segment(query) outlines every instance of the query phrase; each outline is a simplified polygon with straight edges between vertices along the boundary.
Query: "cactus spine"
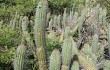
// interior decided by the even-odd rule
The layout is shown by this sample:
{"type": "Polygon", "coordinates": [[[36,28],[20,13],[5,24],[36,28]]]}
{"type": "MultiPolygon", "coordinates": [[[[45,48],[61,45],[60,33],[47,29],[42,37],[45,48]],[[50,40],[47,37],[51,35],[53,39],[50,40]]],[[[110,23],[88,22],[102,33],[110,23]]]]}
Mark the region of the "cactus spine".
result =
{"type": "Polygon", "coordinates": [[[18,46],[15,57],[14,64],[14,70],[25,70],[23,69],[24,61],[25,57],[24,59],[25,55],[24,57],[26,50],[26,46],[25,46],[21,44],[22,45],[18,46]]]}
{"type": "Polygon", "coordinates": [[[37,51],[36,55],[37,53],[39,68],[41,70],[47,70],[46,59],[45,51],[44,48],[46,47],[45,40],[45,29],[46,23],[47,13],[48,3],[47,5],[47,0],[41,0],[38,4],[36,11],[35,22],[34,32],[35,34],[35,42],[37,47],[36,51],[37,51]]]}

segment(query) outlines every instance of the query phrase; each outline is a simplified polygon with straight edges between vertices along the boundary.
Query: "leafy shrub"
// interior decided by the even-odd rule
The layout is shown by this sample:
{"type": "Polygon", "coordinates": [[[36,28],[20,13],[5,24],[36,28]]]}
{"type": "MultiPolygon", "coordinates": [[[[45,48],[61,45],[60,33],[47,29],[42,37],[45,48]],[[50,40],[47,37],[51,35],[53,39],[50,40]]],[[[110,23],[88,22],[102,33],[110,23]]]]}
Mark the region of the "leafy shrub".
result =
{"type": "Polygon", "coordinates": [[[73,4],[80,4],[84,3],[84,0],[47,0],[49,1],[49,5],[52,11],[54,10],[54,12],[59,12],[60,11],[61,13],[64,9],[65,8],[72,8],[73,6],[73,4]]]}
{"type": "Polygon", "coordinates": [[[12,30],[9,25],[3,25],[3,27],[4,28],[0,29],[0,46],[3,46],[1,47],[6,46],[16,46],[20,41],[20,36],[18,32],[16,31],[18,30],[12,30]]]}

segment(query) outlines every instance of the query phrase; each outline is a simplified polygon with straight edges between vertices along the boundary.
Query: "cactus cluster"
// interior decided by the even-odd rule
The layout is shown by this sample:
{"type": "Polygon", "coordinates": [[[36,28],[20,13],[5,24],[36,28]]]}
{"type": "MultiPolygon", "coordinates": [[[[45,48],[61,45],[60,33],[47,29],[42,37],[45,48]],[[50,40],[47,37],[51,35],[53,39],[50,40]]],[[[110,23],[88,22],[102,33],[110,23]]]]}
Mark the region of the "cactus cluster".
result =
{"type": "MultiPolygon", "coordinates": [[[[104,56],[105,56],[104,51],[105,48],[109,49],[109,56],[110,54],[110,44],[109,46],[110,38],[110,29],[105,27],[108,25],[108,24],[106,20],[106,16],[107,12],[106,8],[102,8],[99,4],[95,6],[89,5],[91,4],[89,0],[85,0],[85,5],[83,5],[81,10],[75,12],[73,9],[68,12],[68,9],[65,9],[63,14],[61,15],[52,15],[52,14],[47,12],[48,8],[48,4],[47,0],[41,0],[38,4],[37,8],[36,9],[35,19],[33,31],[34,36],[34,40],[31,37],[28,30],[29,21],[28,17],[25,16],[20,18],[19,22],[21,22],[21,18],[22,20],[22,31],[23,43],[27,43],[26,45],[30,48],[34,47],[35,51],[33,51],[34,55],[34,58],[37,60],[34,62],[38,63],[39,68],[37,69],[40,70],[78,70],[82,69],[87,70],[100,70],[102,67],[104,70],[108,70],[110,69],[109,65],[110,60],[105,59],[104,56]],[[46,39],[50,39],[48,40],[52,42],[50,43],[53,44],[56,42],[57,42],[61,45],[61,49],[54,49],[49,57],[47,57],[46,47],[47,47],[46,43],[47,43],[46,39]],[[36,42],[34,44],[33,40],[34,41],[36,42]],[[106,38],[102,37],[105,36],[106,38]],[[104,61],[104,63],[101,62],[104,61]],[[104,45],[107,44],[106,46],[104,45]],[[46,31],[47,29],[47,33],[46,31]],[[104,40],[104,44],[103,42],[104,40]]],[[[14,69],[17,70],[23,70],[24,56],[26,49],[25,49],[24,45],[21,45],[17,50],[15,59],[14,64],[14,69]],[[21,55],[17,55],[20,51],[21,55]],[[19,67],[16,66],[19,65],[19,67]]],[[[11,21],[10,24],[12,23],[11,21]]]]}

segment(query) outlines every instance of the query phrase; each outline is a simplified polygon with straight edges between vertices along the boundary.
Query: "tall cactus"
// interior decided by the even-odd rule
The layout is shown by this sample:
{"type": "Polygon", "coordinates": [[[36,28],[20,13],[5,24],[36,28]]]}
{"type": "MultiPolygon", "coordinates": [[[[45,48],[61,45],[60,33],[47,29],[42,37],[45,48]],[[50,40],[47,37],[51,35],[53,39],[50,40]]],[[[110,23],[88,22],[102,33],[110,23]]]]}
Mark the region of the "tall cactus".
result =
{"type": "Polygon", "coordinates": [[[46,59],[45,50],[43,49],[47,46],[46,45],[45,41],[46,43],[45,38],[45,29],[46,23],[47,13],[48,3],[47,5],[47,0],[41,0],[38,4],[36,11],[35,22],[34,32],[35,36],[35,43],[37,47],[36,49],[37,53],[38,61],[39,65],[39,69],[42,70],[47,70],[46,59]]]}
{"type": "Polygon", "coordinates": [[[14,70],[25,70],[23,68],[25,67],[23,66],[24,64],[25,57],[24,59],[25,55],[26,49],[26,45],[25,47],[22,43],[20,46],[18,46],[15,57],[14,62],[14,70]]]}

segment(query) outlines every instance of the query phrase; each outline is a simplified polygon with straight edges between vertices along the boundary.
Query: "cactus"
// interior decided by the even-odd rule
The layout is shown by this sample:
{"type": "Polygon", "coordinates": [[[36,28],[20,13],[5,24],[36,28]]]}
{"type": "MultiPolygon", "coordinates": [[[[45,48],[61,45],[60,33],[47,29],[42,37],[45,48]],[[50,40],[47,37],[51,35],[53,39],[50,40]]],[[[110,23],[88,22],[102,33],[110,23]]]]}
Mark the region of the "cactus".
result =
{"type": "Polygon", "coordinates": [[[91,63],[83,56],[82,55],[83,52],[80,52],[78,56],[80,64],[82,65],[85,70],[97,70],[94,64],[91,63]]]}
{"type": "Polygon", "coordinates": [[[73,61],[73,63],[71,69],[72,70],[79,70],[79,65],[78,61],[73,61]]]}
{"type": "Polygon", "coordinates": [[[15,56],[14,63],[14,70],[25,70],[22,68],[24,68],[23,64],[24,65],[25,58],[26,46],[25,46],[22,44],[18,46],[15,56]]]}
{"type": "Polygon", "coordinates": [[[70,26],[69,26],[65,27],[64,38],[65,36],[65,38],[70,36],[71,35],[71,31],[70,26]]]}
{"type": "Polygon", "coordinates": [[[36,11],[35,22],[34,32],[35,36],[35,43],[37,47],[36,50],[38,52],[36,52],[38,59],[39,69],[42,70],[47,70],[46,59],[45,51],[44,48],[46,47],[45,34],[46,19],[47,17],[47,9],[48,7],[47,0],[41,0],[38,4],[36,11]]]}
{"type": "Polygon", "coordinates": [[[92,48],[88,45],[90,44],[84,44],[83,52],[87,55],[90,55],[92,52],[92,48]]]}
{"type": "Polygon", "coordinates": [[[98,35],[96,33],[93,37],[92,46],[92,52],[96,54],[99,48],[98,43],[98,35]]]}
{"type": "Polygon", "coordinates": [[[110,70],[110,60],[106,60],[104,63],[104,70],[110,70]]]}
{"type": "Polygon", "coordinates": [[[50,59],[49,70],[60,70],[61,61],[60,57],[60,53],[59,50],[55,49],[55,51],[54,49],[50,57],[50,59]]]}
{"type": "Polygon", "coordinates": [[[3,24],[3,20],[1,20],[0,23],[0,29],[1,29],[3,24]]]}
{"type": "Polygon", "coordinates": [[[71,36],[72,46],[72,56],[77,55],[78,57],[78,49],[76,43],[76,41],[75,43],[72,37],[71,36]]]}
{"type": "Polygon", "coordinates": [[[48,22],[49,24],[50,14],[51,16],[50,11],[47,15],[47,19],[46,26],[47,28],[49,26],[48,22]]]}
{"type": "Polygon", "coordinates": [[[69,37],[65,38],[65,39],[63,43],[62,50],[62,63],[63,67],[62,65],[62,70],[68,70],[69,67],[68,66],[70,62],[72,55],[72,44],[71,39],[72,38],[69,37]],[[66,68],[68,69],[65,69],[66,68]]]}
{"type": "Polygon", "coordinates": [[[28,27],[29,21],[27,16],[24,16],[22,20],[22,31],[27,31],[28,29],[28,27]]]}
{"type": "Polygon", "coordinates": [[[57,25],[57,16],[55,14],[53,22],[53,27],[55,27],[56,29],[57,25]]]}
{"type": "Polygon", "coordinates": [[[109,55],[110,57],[110,23],[108,26],[108,34],[107,32],[108,36],[108,43],[109,55]]]}
{"type": "Polygon", "coordinates": [[[64,9],[63,17],[62,24],[63,28],[65,28],[67,24],[66,21],[67,14],[66,13],[67,9],[64,9]]]}
{"type": "Polygon", "coordinates": [[[61,28],[61,16],[60,14],[57,18],[57,24],[58,28],[62,29],[61,28]]]}
{"type": "Polygon", "coordinates": [[[49,29],[51,30],[53,26],[53,19],[51,18],[49,22],[49,29]]]}

